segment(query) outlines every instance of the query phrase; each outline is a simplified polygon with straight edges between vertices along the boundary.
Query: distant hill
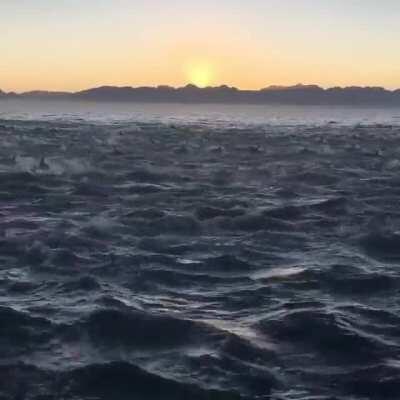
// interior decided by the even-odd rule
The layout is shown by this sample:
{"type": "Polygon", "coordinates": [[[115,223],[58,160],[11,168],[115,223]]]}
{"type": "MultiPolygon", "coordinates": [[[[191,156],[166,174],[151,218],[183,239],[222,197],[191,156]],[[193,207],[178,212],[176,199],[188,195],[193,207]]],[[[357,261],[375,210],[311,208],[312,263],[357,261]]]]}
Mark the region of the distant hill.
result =
{"type": "Polygon", "coordinates": [[[71,93],[65,92],[60,92],[42,91],[38,90],[36,91],[32,91],[23,93],[19,96],[29,98],[47,98],[52,97],[50,98],[59,97],[64,97],[71,96],[71,93]]]}
{"type": "Polygon", "coordinates": [[[299,85],[292,86],[272,86],[259,90],[240,90],[236,88],[227,86],[201,88],[191,85],[179,88],[174,88],[169,86],[147,87],[126,87],[104,86],[81,91],[73,93],[65,92],[33,91],[19,94],[0,92],[0,98],[42,99],[63,100],[136,102],[168,102],[191,103],[234,103],[267,104],[332,105],[400,105],[400,90],[391,91],[380,87],[336,87],[324,89],[316,85],[299,85]]]}

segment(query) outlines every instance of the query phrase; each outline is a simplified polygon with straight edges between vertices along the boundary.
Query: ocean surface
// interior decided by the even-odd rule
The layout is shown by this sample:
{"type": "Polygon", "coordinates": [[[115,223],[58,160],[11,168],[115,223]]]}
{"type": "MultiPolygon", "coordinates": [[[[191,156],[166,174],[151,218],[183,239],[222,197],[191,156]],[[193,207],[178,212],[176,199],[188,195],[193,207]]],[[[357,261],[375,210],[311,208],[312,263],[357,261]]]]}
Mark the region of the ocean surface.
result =
{"type": "Polygon", "coordinates": [[[400,109],[324,107],[103,104],[0,101],[0,400],[329,400],[400,399],[400,109]]]}

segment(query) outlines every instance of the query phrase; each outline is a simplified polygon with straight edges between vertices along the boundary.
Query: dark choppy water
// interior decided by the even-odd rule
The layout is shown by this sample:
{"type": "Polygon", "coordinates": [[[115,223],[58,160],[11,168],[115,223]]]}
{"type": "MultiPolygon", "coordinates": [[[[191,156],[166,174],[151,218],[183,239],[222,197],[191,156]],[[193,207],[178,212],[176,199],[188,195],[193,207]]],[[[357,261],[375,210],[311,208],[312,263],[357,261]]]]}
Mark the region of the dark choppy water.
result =
{"type": "Polygon", "coordinates": [[[108,124],[53,121],[42,122],[2,120],[0,124],[0,399],[97,399],[192,400],[271,399],[297,400],[348,399],[398,399],[400,388],[400,236],[399,230],[400,161],[400,126],[269,126],[224,128],[199,125],[133,124],[129,122],[108,124]]]}

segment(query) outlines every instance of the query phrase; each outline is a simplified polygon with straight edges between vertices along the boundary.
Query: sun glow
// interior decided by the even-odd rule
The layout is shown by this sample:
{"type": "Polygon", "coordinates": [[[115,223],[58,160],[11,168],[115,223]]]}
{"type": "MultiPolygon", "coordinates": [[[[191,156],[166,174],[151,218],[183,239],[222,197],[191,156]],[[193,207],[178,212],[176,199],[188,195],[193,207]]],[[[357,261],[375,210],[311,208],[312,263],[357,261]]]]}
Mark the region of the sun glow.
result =
{"type": "Polygon", "coordinates": [[[192,63],[187,66],[186,71],[187,78],[190,83],[202,88],[209,86],[214,82],[215,76],[215,72],[213,67],[208,63],[203,62],[201,63],[192,63]]]}

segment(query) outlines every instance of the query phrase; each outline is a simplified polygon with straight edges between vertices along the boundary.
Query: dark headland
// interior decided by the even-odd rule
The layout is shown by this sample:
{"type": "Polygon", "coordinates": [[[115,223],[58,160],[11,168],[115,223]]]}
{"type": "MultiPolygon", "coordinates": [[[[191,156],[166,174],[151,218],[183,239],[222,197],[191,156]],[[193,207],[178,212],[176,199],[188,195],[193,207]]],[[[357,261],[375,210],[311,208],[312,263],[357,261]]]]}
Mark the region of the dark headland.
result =
{"type": "Polygon", "coordinates": [[[321,105],[385,105],[400,106],[400,89],[391,91],[380,87],[336,87],[325,89],[315,85],[298,85],[286,87],[280,86],[272,86],[259,90],[242,90],[224,85],[217,87],[200,88],[193,85],[188,85],[184,87],[176,88],[168,86],[146,87],[126,87],[104,86],[76,92],[61,92],[35,91],[20,93],[7,93],[0,90],[0,99],[30,99],[53,100],[71,100],[123,102],[155,102],[198,103],[276,104],[321,105]]]}

